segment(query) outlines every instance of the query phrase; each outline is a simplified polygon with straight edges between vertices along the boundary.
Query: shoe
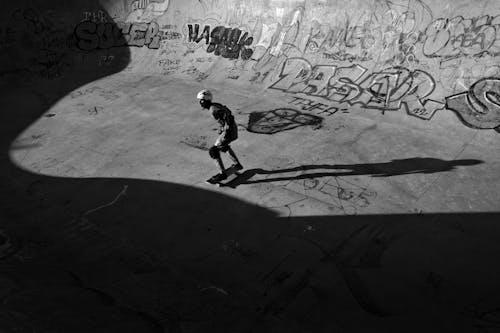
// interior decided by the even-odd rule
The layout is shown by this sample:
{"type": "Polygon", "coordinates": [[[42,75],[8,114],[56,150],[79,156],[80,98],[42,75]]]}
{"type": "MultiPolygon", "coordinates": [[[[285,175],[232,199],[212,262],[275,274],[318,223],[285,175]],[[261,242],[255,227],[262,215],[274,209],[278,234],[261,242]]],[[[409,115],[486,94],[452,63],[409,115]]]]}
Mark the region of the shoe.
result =
{"type": "Polygon", "coordinates": [[[243,169],[243,166],[239,163],[235,163],[231,165],[230,168],[233,168],[238,171],[243,169]]]}
{"type": "Polygon", "coordinates": [[[214,176],[210,179],[210,182],[219,182],[223,180],[227,179],[227,175],[223,173],[219,173],[221,174],[218,174],[214,176]]]}

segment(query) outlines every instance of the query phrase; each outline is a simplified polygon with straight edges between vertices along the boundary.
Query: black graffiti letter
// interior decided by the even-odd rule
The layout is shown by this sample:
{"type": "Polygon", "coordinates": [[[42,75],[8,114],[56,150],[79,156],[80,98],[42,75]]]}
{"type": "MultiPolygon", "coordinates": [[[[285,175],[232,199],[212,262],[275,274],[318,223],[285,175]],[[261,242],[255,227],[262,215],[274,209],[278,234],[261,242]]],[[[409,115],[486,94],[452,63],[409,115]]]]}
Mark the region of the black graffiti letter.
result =
{"type": "Polygon", "coordinates": [[[152,21],[149,25],[146,32],[145,39],[145,44],[146,46],[147,44],[150,49],[158,49],[160,45],[160,38],[158,34],[160,30],[159,26],[156,22],[152,21]]]}
{"type": "Polygon", "coordinates": [[[238,41],[241,35],[241,31],[242,30],[234,28],[236,29],[229,29],[227,41],[225,46],[224,53],[221,55],[225,58],[234,59],[238,59],[240,52],[240,47],[238,43],[238,41]]]}
{"type": "Polygon", "coordinates": [[[113,33],[113,24],[109,23],[102,23],[97,26],[97,34],[99,37],[99,48],[104,49],[108,49],[114,46],[115,43],[113,33]]]}
{"type": "Polygon", "coordinates": [[[251,37],[247,38],[249,32],[245,32],[243,36],[241,38],[238,44],[239,44],[241,52],[241,57],[243,60],[247,60],[251,58],[253,51],[252,49],[245,47],[251,45],[253,42],[253,37],[251,37]]]}
{"type": "Polygon", "coordinates": [[[205,39],[205,44],[209,44],[210,34],[210,26],[206,25],[204,28],[203,33],[202,33],[197,41],[197,43],[203,39],[204,37],[205,39]]]}
{"type": "Polygon", "coordinates": [[[199,25],[200,24],[195,24],[194,31],[193,30],[193,26],[192,24],[188,24],[189,33],[188,36],[189,39],[187,40],[190,42],[198,42],[199,25]]]}
{"type": "Polygon", "coordinates": [[[95,23],[88,21],[84,21],[79,24],[75,29],[75,35],[77,39],[77,46],[81,49],[86,51],[90,51],[96,49],[99,45],[99,38],[96,33],[97,27],[95,23]]]}
{"type": "Polygon", "coordinates": [[[210,35],[211,36],[211,40],[207,50],[208,53],[214,52],[215,55],[220,55],[221,53],[221,45],[223,45],[227,39],[227,36],[228,32],[226,28],[222,26],[217,26],[217,27],[213,29],[210,35]]]}

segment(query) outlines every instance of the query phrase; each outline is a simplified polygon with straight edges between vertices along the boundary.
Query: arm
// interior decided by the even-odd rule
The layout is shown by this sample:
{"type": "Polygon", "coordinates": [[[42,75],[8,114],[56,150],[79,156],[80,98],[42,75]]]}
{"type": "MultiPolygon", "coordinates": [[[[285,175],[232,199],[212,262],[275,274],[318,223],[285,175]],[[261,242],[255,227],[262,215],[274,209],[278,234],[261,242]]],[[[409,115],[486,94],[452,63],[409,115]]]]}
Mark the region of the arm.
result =
{"type": "Polygon", "coordinates": [[[213,115],[217,120],[219,124],[219,136],[216,141],[215,145],[218,146],[225,144],[228,140],[228,134],[229,126],[227,116],[228,118],[228,114],[226,111],[220,110],[218,110],[220,111],[213,115]]]}
{"type": "Polygon", "coordinates": [[[226,144],[228,141],[228,127],[229,126],[225,125],[220,129],[219,134],[220,134],[217,139],[215,145],[218,146],[226,144]]]}

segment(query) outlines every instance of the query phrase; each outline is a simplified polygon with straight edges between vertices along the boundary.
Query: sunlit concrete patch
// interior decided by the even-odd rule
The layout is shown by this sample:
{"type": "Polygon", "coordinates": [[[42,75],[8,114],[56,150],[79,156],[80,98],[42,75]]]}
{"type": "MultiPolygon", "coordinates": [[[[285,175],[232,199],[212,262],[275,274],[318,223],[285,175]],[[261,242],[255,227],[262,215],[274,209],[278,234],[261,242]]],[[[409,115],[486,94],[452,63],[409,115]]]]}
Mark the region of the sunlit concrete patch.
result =
{"type": "MultiPolygon", "coordinates": [[[[229,189],[210,189],[278,210],[285,216],[294,215],[298,216],[331,214],[348,215],[391,211],[404,212],[422,208],[418,201],[423,190],[438,184],[434,182],[443,172],[452,177],[457,170],[473,172],[483,159],[454,158],[467,145],[456,138],[441,137],[414,123],[409,131],[404,129],[405,115],[384,116],[388,122],[380,124],[376,120],[381,116],[370,113],[354,113],[349,115],[335,114],[324,119],[323,128],[303,126],[266,135],[240,127],[239,139],[232,145],[245,167],[242,177],[229,189]]],[[[84,85],[64,97],[17,137],[11,146],[10,154],[13,161],[22,168],[39,174],[77,178],[82,177],[108,177],[150,179],[182,183],[199,184],[218,171],[207,152],[217,136],[216,125],[209,114],[201,110],[194,97],[198,89],[187,82],[178,82],[151,75],[144,77],[124,73],[84,85]]],[[[239,95],[222,102],[233,108],[238,124],[247,125],[253,110],[275,109],[277,93],[266,93],[253,108],[251,102],[258,98],[239,95]],[[241,105],[247,105],[242,111],[241,105]]],[[[227,96],[227,89],[222,85],[214,85],[213,90],[216,97],[221,90],[227,96]]],[[[434,200],[433,211],[459,207],[446,205],[439,208],[439,201],[434,200]]]]}

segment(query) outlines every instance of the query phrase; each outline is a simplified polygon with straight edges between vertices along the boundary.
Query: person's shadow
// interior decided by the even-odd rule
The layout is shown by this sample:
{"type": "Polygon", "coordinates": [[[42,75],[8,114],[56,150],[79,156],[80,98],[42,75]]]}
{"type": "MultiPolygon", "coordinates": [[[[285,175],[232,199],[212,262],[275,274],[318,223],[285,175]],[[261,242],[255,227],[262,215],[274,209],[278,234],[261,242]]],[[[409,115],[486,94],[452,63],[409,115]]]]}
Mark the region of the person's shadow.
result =
{"type": "Polygon", "coordinates": [[[388,162],[376,163],[352,164],[341,164],[329,165],[325,164],[317,165],[304,165],[291,168],[271,170],[266,170],[258,168],[250,169],[245,171],[232,181],[226,184],[226,186],[235,188],[240,185],[308,179],[324,177],[370,175],[373,177],[386,177],[421,173],[426,174],[439,172],[452,171],[458,166],[468,166],[481,164],[484,161],[473,159],[452,160],[448,161],[435,158],[415,157],[416,158],[399,159],[388,162]],[[251,179],[257,175],[275,175],[281,175],[276,177],[267,177],[263,179],[251,179]],[[280,174],[301,172],[299,175],[288,176],[280,174]],[[306,172],[315,170],[336,170],[334,171],[306,172]]]}

